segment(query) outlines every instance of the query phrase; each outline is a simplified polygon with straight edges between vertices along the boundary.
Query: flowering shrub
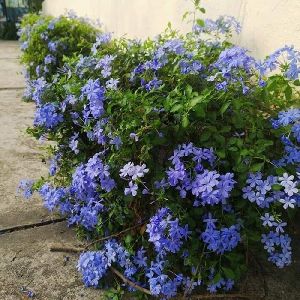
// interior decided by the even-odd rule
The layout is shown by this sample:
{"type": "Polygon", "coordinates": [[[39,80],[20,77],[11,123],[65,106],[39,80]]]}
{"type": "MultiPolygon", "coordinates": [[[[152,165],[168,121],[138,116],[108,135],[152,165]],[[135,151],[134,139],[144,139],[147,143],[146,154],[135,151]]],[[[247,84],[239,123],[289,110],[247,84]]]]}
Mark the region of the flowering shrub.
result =
{"type": "Polygon", "coordinates": [[[20,37],[22,54],[22,61],[26,66],[26,70],[31,81],[42,77],[50,81],[51,76],[57,73],[59,69],[63,66],[63,57],[73,56],[75,54],[87,55],[90,51],[91,46],[95,41],[97,30],[85,20],[76,17],[70,13],[67,17],[63,16],[56,18],[48,16],[41,16],[33,13],[23,16],[18,34],[20,37]]]}
{"type": "MultiPolygon", "coordinates": [[[[190,33],[182,36],[170,27],[155,40],[139,41],[113,38],[111,34],[99,33],[93,45],[86,44],[83,53],[64,57],[62,66],[52,74],[30,72],[31,78],[27,95],[37,104],[34,126],[27,131],[37,138],[55,141],[56,145],[49,148],[53,156],[50,163],[49,177],[33,182],[22,182],[22,187],[27,197],[34,191],[39,191],[48,210],[57,210],[67,216],[70,225],[76,225],[78,234],[92,241],[93,248],[81,254],[77,265],[86,286],[104,287],[110,271],[126,281],[129,290],[137,294],[142,291],[162,299],[204,290],[214,293],[220,290],[229,291],[246,271],[245,252],[264,249],[269,261],[281,268],[291,263],[291,250],[287,224],[293,210],[300,205],[300,175],[299,171],[300,153],[300,114],[298,85],[299,53],[291,47],[284,47],[262,61],[258,61],[249,55],[247,50],[231,44],[228,40],[233,30],[240,31],[240,27],[234,19],[223,16],[217,20],[197,21],[190,33]]],[[[38,48],[25,52],[23,61],[39,68],[54,61],[47,51],[38,53],[38,48]],[[43,58],[36,61],[34,53],[43,58]]],[[[49,19],[36,17],[40,35],[48,33],[49,19]]],[[[35,31],[29,31],[28,37],[31,42],[36,35],[35,31]]],[[[69,40],[75,39],[72,31],[67,34],[69,40]]],[[[23,27],[28,28],[24,20],[23,27]]]]}

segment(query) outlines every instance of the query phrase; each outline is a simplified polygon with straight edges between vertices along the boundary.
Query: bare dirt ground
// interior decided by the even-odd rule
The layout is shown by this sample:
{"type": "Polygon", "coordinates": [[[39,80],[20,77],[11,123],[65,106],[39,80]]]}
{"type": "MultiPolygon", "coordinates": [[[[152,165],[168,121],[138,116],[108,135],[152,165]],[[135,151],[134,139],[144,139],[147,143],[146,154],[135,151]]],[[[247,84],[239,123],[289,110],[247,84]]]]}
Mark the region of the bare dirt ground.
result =
{"type": "MultiPolygon", "coordinates": [[[[21,67],[18,62],[18,44],[14,42],[0,42],[0,230],[13,226],[33,223],[54,218],[42,206],[40,199],[36,196],[29,202],[16,195],[16,188],[20,180],[26,178],[34,179],[47,173],[47,167],[42,161],[42,145],[26,135],[25,128],[32,123],[34,108],[33,103],[25,103],[21,101],[24,84],[23,76],[19,74],[21,67]]],[[[9,300],[28,299],[22,292],[22,288],[33,291],[37,300],[99,300],[104,299],[99,290],[89,289],[84,288],[76,269],[77,255],[49,252],[50,246],[54,244],[63,244],[69,246],[74,246],[78,245],[74,232],[63,222],[9,233],[0,235],[0,300],[9,300]]],[[[259,264],[252,262],[253,270],[244,282],[243,293],[247,295],[254,300],[262,299],[269,300],[300,300],[300,221],[295,226],[295,235],[293,239],[293,265],[283,270],[278,270],[267,263],[259,264]]]]}

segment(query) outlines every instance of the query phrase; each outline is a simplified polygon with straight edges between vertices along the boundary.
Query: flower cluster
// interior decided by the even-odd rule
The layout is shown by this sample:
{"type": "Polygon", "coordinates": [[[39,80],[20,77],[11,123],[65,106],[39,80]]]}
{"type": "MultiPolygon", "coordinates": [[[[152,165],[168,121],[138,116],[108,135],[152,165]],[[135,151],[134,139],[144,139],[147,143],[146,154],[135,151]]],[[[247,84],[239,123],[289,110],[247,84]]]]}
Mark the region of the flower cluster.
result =
{"type": "Polygon", "coordinates": [[[77,167],[74,173],[71,185],[66,188],[58,188],[52,187],[47,183],[40,188],[39,192],[43,199],[45,207],[50,210],[59,209],[63,214],[67,214],[69,224],[80,224],[90,231],[97,225],[99,214],[105,210],[103,203],[103,199],[99,193],[99,189],[104,193],[110,192],[115,186],[115,181],[110,176],[109,167],[103,163],[100,157],[100,154],[97,154],[88,160],[88,162],[77,167]]]}
{"type": "MultiPolygon", "coordinates": [[[[124,193],[126,195],[132,194],[130,195],[135,196],[137,195],[138,187],[138,183],[140,182],[140,178],[144,177],[147,172],[148,174],[149,170],[150,169],[147,169],[145,164],[139,165],[135,165],[131,162],[128,162],[127,164],[123,166],[124,167],[120,169],[120,177],[124,179],[128,179],[130,180],[129,185],[129,187],[125,188],[124,193]]],[[[147,188],[143,189],[143,193],[147,193],[147,188]]]]}
{"type": "Polygon", "coordinates": [[[236,84],[241,86],[244,94],[248,92],[250,88],[239,73],[244,72],[250,77],[256,67],[256,63],[255,59],[247,54],[248,50],[237,46],[235,46],[222,51],[217,61],[212,66],[216,71],[214,75],[207,78],[208,81],[216,81],[216,90],[226,90],[230,84],[236,84]]]}
{"type": "Polygon", "coordinates": [[[268,260],[275,264],[277,267],[282,268],[287,265],[291,264],[291,238],[286,234],[281,234],[277,232],[271,231],[267,234],[263,234],[262,237],[262,242],[269,255],[269,256],[268,260]]]}
{"type": "Polygon", "coordinates": [[[263,75],[264,74],[268,72],[273,71],[277,69],[282,67],[284,70],[285,77],[289,79],[294,80],[298,79],[300,71],[299,63],[300,61],[300,52],[295,50],[293,46],[286,46],[277,50],[266,58],[260,65],[260,71],[263,75]]]}
{"type": "Polygon", "coordinates": [[[34,124],[37,126],[42,126],[46,128],[47,129],[51,129],[53,128],[63,121],[63,119],[62,115],[58,112],[57,113],[57,108],[54,104],[50,103],[46,103],[48,104],[42,105],[43,106],[37,108],[35,115],[34,124]]]}
{"type": "Polygon", "coordinates": [[[194,32],[198,33],[206,33],[218,35],[221,34],[231,34],[234,30],[237,34],[241,32],[241,26],[240,24],[234,17],[230,16],[220,16],[218,19],[214,20],[210,19],[206,19],[204,20],[204,24],[195,24],[193,28],[194,32]]]}
{"type": "Polygon", "coordinates": [[[92,53],[95,54],[97,53],[97,49],[102,45],[104,45],[110,42],[112,35],[111,33],[103,33],[101,34],[96,37],[96,41],[92,46],[92,53]]]}
{"type": "Polygon", "coordinates": [[[94,81],[90,79],[83,87],[82,90],[82,97],[87,97],[87,98],[89,102],[89,107],[85,109],[86,120],[90,114],[96,119],[101,117],[102,116],[104,112],[105,90],[100,84],[99,80],[98,79],[94,81]]]}
{"type": "Polygon", "coordinates": [[[175,253],[179,251],[182,245],[184,240],[187,240],[189,234],[188,225],[181,227],[179,224],[179,219],[172,220],[172,216],[170,210],[167,208],[162,208],[151,218],[146,230],[149,234],[149,242],[153,242],[156,252],[161,256],[165,255],[168,252],[175,253]]]}
{"type": "Polygon", "coordinates": [[[228,228],[224,227],[219,230],[216,228],[217,219],[213,219],[210,214],[204,221],[206,224],[206,229],[201,235],[202,240],[207,244],[208,249],[217,253],[222,254],[227,251],[231,251],[237,246],[241,239],[239,231],[240,229],[240,225],[233,225],[228,228]]]}
{"type": "Polygon", "coordinates": [[[284,166],[290,164],[299,164],[300,162],[300,108],[294,108],[289,110],[280,112],[278,116],[278,119],[272,120],[272,124],[275,129],[284,128],[288,128],[287,134],[282,136],[281,140],[284,146],[284,151],[285,149],[284,155],[280,160],[275,163],[280,166],[284,166]]]}
{"type": "Polygon", "coordinates": [[[298,186],[299,184],[299,180],[295,180],[293,175],[289,176],[286,172],[281,176],[283,177],[269,176],[264,181],[260,172],[254,174],[250,174],[247,180],[247,186],[243,188],[243,195],[244,199],[247,199],[262,208],[269,208],[271,203],[278,202],[282,203],[284,209],[290,208],[294,208],[296,203],[299,204],[298,186]],[[280,189],[273,190],[276,185],[280,189]]]}
{"type": "Polygon", "coordinates": [[[193,206],[208,205],[214,205],[219,203],[226,204],[226,200],[229,198],[231,190],[233,189],[235,182],[233,179],[233,174],[229,173],[222,175],[215,171],[211,171],[206,168],[205,164],[211,167],[215,161],[215,156],[212,149],[206,149],[195,147],[192,143],[181,145],[174,151],[173,156],[169,158],[174,166],[167,171],[167,181],[169,186],[174,187],[179,191],[181,198],[186,198],[189,193],[195,198],[193,206]],[[191,165],[194,167],[187,168],[186,165],[191,165]],[[189,163],[191,159],[192,164],[189,163]]]}

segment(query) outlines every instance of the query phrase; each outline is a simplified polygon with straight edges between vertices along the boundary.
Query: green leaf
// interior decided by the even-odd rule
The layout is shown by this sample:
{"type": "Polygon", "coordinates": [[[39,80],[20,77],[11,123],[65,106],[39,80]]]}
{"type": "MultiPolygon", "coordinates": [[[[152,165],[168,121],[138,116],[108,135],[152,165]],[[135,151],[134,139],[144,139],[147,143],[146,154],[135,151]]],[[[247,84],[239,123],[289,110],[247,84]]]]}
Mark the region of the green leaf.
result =
{"type": "Polygon", "coordinates": [[[185,20],[190,13],[190,12],[186,11],[183,15],[182,18],[183,22],[185,20]]]}
{"type": "Polygon", "coordinates": [[[223,104],[220,110],[221,115],[223,115],[228,108],[231,104],[231,102],[227,102],[223,104]]]}
{"type": "Polygon", "coordinates": [[[224,159],[226,156],[225,150],[218,150],[220,151],[216,151],[218,157],[222,159],[224,159]]]}
{"type": "Polygon", "coordinates": [[[222,267],[222,269],[226,277],[226,278],[233,279],[235,278],[235,274],[233,270],[229,268],[222,267]]]}
{"type": "Polygon", "coordinates": [[[130,244],[132,241],[132,237],[129,233],[128,235],[126,235],[125,239],[125,243],[126,245],[130,245],[130,244]]]}
{"type": "Polygon", "coordinates": [[[171,108],[170,112],[175,113],[173,112],[177,112],[181,110],[182,110],[183,106],[182,104],[176,104],[171,108]]]}
{"type": "Polygon", "coordinates": [[[298,79],[293,82],[295,86],[300,86],[300,80],[298,79]]]}
{"type": "Polygon", "coordinates": [[[192,86],[188,85],[187,85],[185,89],[185,92],[188,97],[191,97],[193,90],[192,86]]]}
{"type": "Polygon", "coordinates": [[[203,101],[203,97],[201,96],[197,96],[199,97],[196,97],[192,99],[191,100],[189,104],[189,107],[192,108],[203,101]]]}
{"type": "Polygon", "coordinates": [[[272,185],[272,190],[275,191],[280,191],[282,188],[283,187],[279,184],[274,184],[276,185],[272,185]]]}
{"type": "Polygon", "coordinates": [[[207,130],[203,132],[200,136],[200,141],[203,142],[207,141],[211,136],[212,133],[209,131],[207,130]]]}
{"type": "Polygon", "coordinates": [[[290,101],[292,97],[292,89],[288,84],[284,91],[285,95],[287,101],[290,101]]]}
{"type": "Polygon", "coordinates": [[[189,125],[190,121],[189,123],[189,119],[187,115],[184,115],[182,119],[182,127],[185,128],[189,125]]]}
{"type": "Polygon", "coordinates": [[[197,19],[196,21],[197,25],[201,26],[202,27],[206,26],[205,25],[204,20],[200,19],[197,19]]]}
{"type": "Polygon", "coordinates": [[[216,283],[220,281],[222,277],[220,273],[218,273],[214,276],[213,281],[213,283],[216,283]]]}
{"type": "Polygon", "coordinates": [[[261,171],[264,166],[264,162],[262,163],[257,163],[251,166],[250,171],[254,172],[258,172],[261,171]]]}

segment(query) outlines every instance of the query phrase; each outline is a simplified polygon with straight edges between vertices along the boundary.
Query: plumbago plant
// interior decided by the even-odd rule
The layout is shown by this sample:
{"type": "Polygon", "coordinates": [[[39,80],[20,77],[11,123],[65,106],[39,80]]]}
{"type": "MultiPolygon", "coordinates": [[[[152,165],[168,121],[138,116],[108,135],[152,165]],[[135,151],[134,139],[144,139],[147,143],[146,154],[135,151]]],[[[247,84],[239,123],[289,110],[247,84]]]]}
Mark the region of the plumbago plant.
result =
{"type": "MultiPolygon", "coordinates": [[[[35,181],[22,181],[21,186],[26,197],[38,190],[49,211],[58,211],[67,216],[69,225],[75,225],[80,237],[90,241],[80,257],[77,265],[86,286],[103,287],[115,284],[110,275],[116,275],[129,291],[139,297],[153,296],[163,299],[207,291],[211,293],[231,290],[247,270],[246,253],[264,250],[267,259],[281,269],[292,262],[291,241],[287,224],[300,204],[300,164],[299,52],[288,46],[278,50],[262,61],[256,61],[245,49],[231,44],[228,40],[234,31],[240,32],[240,25],[232,17],[221,17],[216,20],[195,20],[192,32],[182,35],[169,27],[155,39],[140,41],[114,38],[109,33],[99,33],[89,53],[69,55],[63,58],[63,66],[54,73],[37,78],[35,73],[29,85],[28,95],[36,104],[34,126],[27,131],[37,138],[57,142],[48,149],[52,154],[48,177],[35,181]]],[[[35,55],[25,51],[26,62],[35,61],[35,55]]],[[[36,20],[41,28],[48,28],[43,17],[36,20]]],[[[108,293],[110,299],[116,296],[113,291],[108,293]]],[[[59,26],[61,18],[53,26],[59,26]]]]}
{"type": "Polygon", "coordinates": [[[75,54],[88,55],[92,46],[96,39],[96,34],[101,31],[92,26],[90,20],[76,17],[70,10],[67,16],[62,16],[55,18],[48,16],[42,16],[33,13],[25,15],[21,21],[18,33],[21,43],[21,49],[23,52],[21,62],[26,65],[27,75],[28,80],[27,85],[34,84],[33,80],[40,80],[51,81],[51,77],[57,73],[57,70],[63,66],[63,57],[73,56],[75,54]]]}

